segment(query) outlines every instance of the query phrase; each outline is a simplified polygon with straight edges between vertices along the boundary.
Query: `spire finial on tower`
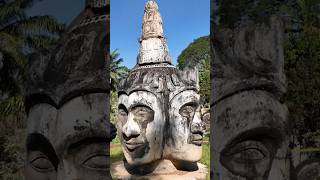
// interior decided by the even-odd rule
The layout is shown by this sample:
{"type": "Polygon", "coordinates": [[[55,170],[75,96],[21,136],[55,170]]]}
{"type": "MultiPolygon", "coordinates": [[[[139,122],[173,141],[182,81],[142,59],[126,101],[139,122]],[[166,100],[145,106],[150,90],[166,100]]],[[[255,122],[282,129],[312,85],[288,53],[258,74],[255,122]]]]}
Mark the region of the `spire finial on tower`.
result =
{"type": "Polygon", "coordinates": [[[155,0],[149,0],[146,4],[145,6],[143,19],[142,30],[142,35],[141,39],[145,39],[153,37],[163,37],[162,19],[160,14],[159,12],[159,8],[155,0]]]}
{"type": "Polygon", "coordinates": [[[171,64],[171,58],[169,54],[167,45],[164,37],[162,23],[162,18],[159,12],[159,8],[155,0],[148,0],[145,5],[142,26],[142,32],[140,40],[140,47],[137,62],[139,66],[154,64],[171,64]]]}

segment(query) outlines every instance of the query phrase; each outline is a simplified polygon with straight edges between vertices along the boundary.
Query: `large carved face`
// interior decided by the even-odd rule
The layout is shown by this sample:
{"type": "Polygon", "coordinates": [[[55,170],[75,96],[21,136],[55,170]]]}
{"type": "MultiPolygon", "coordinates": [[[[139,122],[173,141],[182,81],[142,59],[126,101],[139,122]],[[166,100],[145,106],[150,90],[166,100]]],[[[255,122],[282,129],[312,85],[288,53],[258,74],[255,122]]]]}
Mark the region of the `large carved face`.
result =
{"type": "Polygon", "coordinates": [[[289,165],[286,161],[287,153],[287,142],[285,136],[288,127],[286,121],[287,109],[269,94],[262,91],[251,91],[240,93],[227,98],[213,106],[213,115],[214,124],[211,132],[214,138],[211,145],[213,173],[215,179],[241,179],[264,180],[283,179],[287,178],[289,165]]]}
{"type": "Polygon", "coordinates": [[[118,115],[119,119],[118,130],[121,141],[124,154],[126,159],[129,164],[134,165],[138,165],[150,163],[154,161],[159,159],[162,155],[163,143],[163,131],[165,120],[162,108],[158,99],[155,95],[149,92],[145,91],[137,91],[130,94],[129,96],[125,95],[119,95],[119,104],[118,115]]]}
{"type": "Polygon", "coordinates": [[[111,179],[109,171],[109,142],[114,131],[108,122],[108,94],[91,94],[75,98],[69,101],[59,108],[53,106],[46,103],[41,103],[34,106],[30,109],[28,119],[27,157],[26,170],[26,180],[47,180],[77,179],[81,180],[94,179],[111,179]]]}
{"type": "Polygon", "coordinates": [[[178,163],[179,161],[194,162],[200,160],[202,153],[202,145],[203,127],[202,121],[200,116],[199,95],[195,91],[191,90],[187,90],[180,93],[175,96],[170,102],[169,116],[170,116],[169,120],[168,135],[166,144],[165,149],[165,156],[173,161],[178,163]]]}

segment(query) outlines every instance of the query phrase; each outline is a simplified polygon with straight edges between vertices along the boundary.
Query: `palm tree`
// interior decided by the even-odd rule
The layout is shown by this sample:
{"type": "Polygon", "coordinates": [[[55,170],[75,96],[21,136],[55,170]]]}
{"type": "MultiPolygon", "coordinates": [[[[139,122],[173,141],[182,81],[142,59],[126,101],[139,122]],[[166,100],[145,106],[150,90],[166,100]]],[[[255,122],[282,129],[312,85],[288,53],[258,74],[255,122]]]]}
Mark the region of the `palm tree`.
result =
{"type": "Polygon", "coordinates": [[[64,29],[64,25],[57,22],[53,17],[47,16],[35,16],[31,17],[26,15],[26,10],[31,7],[38,0],[0,0],[0,52],[1,56],[0,61],[1,66],[0,71],[0,116],[5,112],[9,113],[13,111],[8,111],[9,104],[16,104],[11,101],[20,100],[24,98],[20,98],[22,89],[22,77],[23,79],[25,65],[30,54],[35,52],[40,49],[47,48],[54,42],[56,41],[60,33],[64,29]]]}
{"type": "Polygon", "coordinates": [[[111,88],[113,91],[117,90],[117,85],[119,82],[119,80],[127,76],[129,69],[125,66],[121,66],[121,64],[123,61],[123,59],[118,57],[121,55],[118,53],[118,49],[115,49],[110,55],[110,74],[111,84],[111,88]]]}

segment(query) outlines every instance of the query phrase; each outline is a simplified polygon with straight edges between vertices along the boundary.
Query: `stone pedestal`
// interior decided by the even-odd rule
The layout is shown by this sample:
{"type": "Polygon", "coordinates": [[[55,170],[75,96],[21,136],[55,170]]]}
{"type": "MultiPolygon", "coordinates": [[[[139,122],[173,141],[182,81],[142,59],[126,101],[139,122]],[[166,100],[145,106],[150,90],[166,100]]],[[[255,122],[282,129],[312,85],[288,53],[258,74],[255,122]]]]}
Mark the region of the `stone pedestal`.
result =
{"type": "Polygon", "coordinates": [[[208,174],[208,170],[206,166],[200,163],[197,163],[198,167],[198,170],[194,171],[183,171],[177,170],[171,162],[171,161],[167,160],[163,160],[153,172],[149,174],[145,175],[133,175],[128,173],[124,166],[124,162],[123,161],[119,161],[111,164],[111,172],[113,179],[130,180],[140,180],[144,179],[157,180],[204,180],[206,179],[208,174]]]}

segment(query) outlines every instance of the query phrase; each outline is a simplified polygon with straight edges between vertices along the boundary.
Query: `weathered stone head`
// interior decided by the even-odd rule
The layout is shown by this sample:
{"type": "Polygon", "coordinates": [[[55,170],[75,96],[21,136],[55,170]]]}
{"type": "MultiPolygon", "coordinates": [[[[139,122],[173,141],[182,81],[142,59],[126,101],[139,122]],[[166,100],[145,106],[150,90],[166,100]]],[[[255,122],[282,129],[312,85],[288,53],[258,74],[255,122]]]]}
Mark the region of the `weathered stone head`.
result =
{"type": "Polygon", "coordinates": [[[179,169],[188,170],[196,168],[196,162],[200,160],[202,155],[203,123],[201,119],[200,104],[200,97],[198,93],[199,88],[198,83],[198,75],[197,70],[186,69],[186,70],[177,74],[172,75],[172,88],[169,99],[169,120],[168,127],[166,133],[166,141],[164,151],[164,157],[171,160],[175,166],[179,169]]]}
{"type": "MultiPolygon", "coordinates": [[[[34,56],[28,68],[29,74],[28,82],[26,92],[26,110],[28,114],[28,124],[27,131],[28,135],[26,144],[27,148],[26,177],[27,180],[83,179],[111,179],[109,168],[109,142],[115,137],[115,129],[109,122],[109,79],[106,70],[108,63],[106,59],[108,50],[106,39],[109,21],[107,14],[100,11],[96,11],[98,7],[92,8],[88,5],[85,11],[90,13],[81,13],[72,23],[56,45],[49,52],[42,52],[34,56]]],[[[107,8],[102,3],[100,8],[107,8]]]]}
{"type": "Polygon", "coordinates": [[[145,79],[153,78],[149,72],[145,69],[141,69],[136,71],[132,71],[126,80],[124,89],[123,87],[119,92],[118,111],[119,122],[118,125],[118,131],[122,144],[123,151],[127,161],[130,165],[137,166],[152,163],[160,159],[161,160],[164,140],[163,135],[166,118],[164,113],[164,102],[162,94],[156,91],[160,87],[151,83],[147,83],[145,79]]]}
{"type": "Polygon", "coordinates": [[[137,60],[137,64],[126,79],[122,81],[119,87],[118,116],[119,117],[118,130],[129,171],[133,169],[138,170],[138,173],[145,172],[151,172],[158,164],[163,159],[170,159],[177,167],[181,168],[182,162],[195,162],[199,160],[201,156],[202,128],[202,122],[200,116],[200,111],[198,89],[198,74],[196,70],[186,70],[181,72],[171,65],[171,59],[169,55],[168,48],[162,32],[162,22],[158,7],[155,1],[148,1],[145,7],[140,44],[137,60]]]}
{"type": "Polygon", "coordinates": [[[264,24],[256,24],[252,22],[235,26],[233,29],[216,27],[212,43],[213,56],[212,67],[212,89],[211,116],[213,123],[211,134],[213,138],[211,145],[211,162],[213,169],[213,179],[259,179],[263,180],[274,179],[289,179],[288,144],[288,131],[289,127],[288,118],[288,111],[285,105],[280,102],[280,98],[285,91],[285,77],[283,67],[283,55],[281,22],[275,17],[270,17],[269,22],[264,24]]]}

